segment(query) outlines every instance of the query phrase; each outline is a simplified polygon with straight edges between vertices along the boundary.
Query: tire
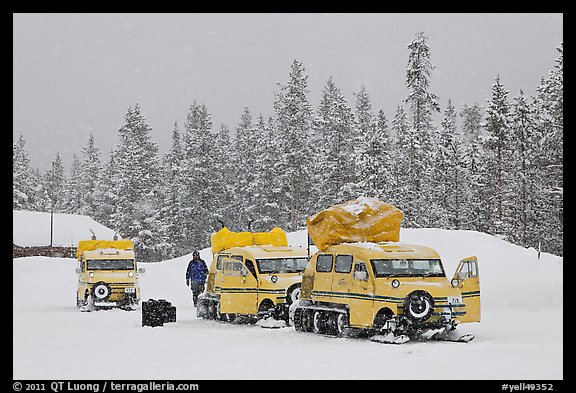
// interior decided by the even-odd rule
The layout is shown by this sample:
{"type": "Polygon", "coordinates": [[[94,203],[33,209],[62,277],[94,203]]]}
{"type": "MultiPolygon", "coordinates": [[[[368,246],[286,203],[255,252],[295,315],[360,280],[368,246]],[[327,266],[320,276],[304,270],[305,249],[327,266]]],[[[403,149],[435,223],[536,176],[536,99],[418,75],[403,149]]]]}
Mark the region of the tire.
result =
{"type": "Polygon", "coordinates": [[[276,317],[275,308],[274,304],[270,300],[266,299],[261,302],[261,303],[258,309],[257,316],[258,314],[258,319],[270,317],[276,317]]]}
{"type": "Polygon", "coordinates": [[[421,323],[430,318],[434,310],[434,301],[432,296],[428,292],[421,290],[416,290],[407,295],[404,301],[404,314],[407,318],[416,323],[421,323]]]}
{"type": "Polygon", "coordinates": [[[92,293],[95,301],[99,301],[103,302],[107,300],[109,300],[108,299],[112,293],[112,291],[110,287],[107,283],[101,281],[94,284],[92,288],[92,293]]]}
{"type": "Polygon", "coordinates": [[[226,314],[221,314],[221,320],[225,322],[232,323],[234,323],[236,319],[236,314],[228,313],[226,314]]]}
{"type": "Polygon", "coordinates": [[[207,315],[208,319],[217,319],[218,312],[219,306],[218,302],[214,301],[209,301],[207,307],[208,310],[207,315]]]}
{"type": "Polygon", "coordinates": [[[319,310],[315,310],[312,315],[312,331],[317,334],[324,334],[326,331],[326,316],[323,312],[319,310]]]}
{"type": "Polygon", "coordinates": [[[303,319],[303,315],[305,310],[300,308],[297,308],[294,312],[294,327],[296,331],[306,331],[304,330],[303,319]]]}
{"type": "Polygon", "coordinates": [[[299,284],[295,284],[288,289],[287,294],[286,301],[288,305],[292,304],[293,303],[299,299],[301,290],[301,285],[299,284]]]}
{"type": "Polygon", "coordinates": [[[336,335],[340,337],[344,336],[346,333],[346,331],[349,326],[349,318],[347,314],[342,313],[338,312],[335,317],[334,320],[334,326],[336,335]]]}
{"type": "Polygon", "coordinates": [[[198,299],[197,306],[196,310],[197,318],[208,318],[208,313],[209,309],[208,301],[204,299],[198,299]]]}

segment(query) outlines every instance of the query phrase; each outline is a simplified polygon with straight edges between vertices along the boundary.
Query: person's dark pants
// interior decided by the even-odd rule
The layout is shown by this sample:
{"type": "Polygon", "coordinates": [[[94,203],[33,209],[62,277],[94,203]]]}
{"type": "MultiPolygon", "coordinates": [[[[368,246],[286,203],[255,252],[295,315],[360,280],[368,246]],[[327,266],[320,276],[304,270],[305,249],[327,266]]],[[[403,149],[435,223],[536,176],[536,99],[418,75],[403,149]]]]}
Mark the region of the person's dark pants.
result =
{"type": "Polygon", "coordinates": [[[205,284],[203,283],[197,283],[191,282],[190,289],[191,287],[194,307],[197,303],[197,299],[200,294],[204,292],[205,284]]]}

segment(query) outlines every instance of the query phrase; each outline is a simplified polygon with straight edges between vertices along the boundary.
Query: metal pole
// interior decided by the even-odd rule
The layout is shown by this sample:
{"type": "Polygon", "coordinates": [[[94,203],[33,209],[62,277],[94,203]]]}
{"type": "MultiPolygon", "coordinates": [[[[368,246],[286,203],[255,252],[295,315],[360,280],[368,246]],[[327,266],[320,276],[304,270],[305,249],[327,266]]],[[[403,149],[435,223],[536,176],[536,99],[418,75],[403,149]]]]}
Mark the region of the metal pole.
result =
{"type": "Polygon", "coordinates": [[[50,190],[51,207],[50,216],[50,247],[54,246],[53,245],[53,220],[54,200],[53,196],[54,192],[54,161],[52,161],[52,169],[51,173],[50,190]]]}

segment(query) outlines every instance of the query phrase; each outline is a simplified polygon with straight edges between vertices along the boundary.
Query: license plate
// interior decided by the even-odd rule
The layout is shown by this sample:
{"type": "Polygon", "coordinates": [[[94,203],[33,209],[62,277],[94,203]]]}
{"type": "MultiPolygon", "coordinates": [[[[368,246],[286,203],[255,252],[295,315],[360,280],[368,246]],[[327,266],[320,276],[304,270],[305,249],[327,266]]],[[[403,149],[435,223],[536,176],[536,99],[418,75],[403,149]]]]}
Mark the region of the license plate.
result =
{"type": "Polygon", "coordinates": [[[125,288],[124,292],[127,293],[135,293],[136,289],[135,291],[135,288],[131,287],[132,288],[125,288]]]}
{"type": "Polygon", "coordinates": [[[458,305],[462,304],[462,298],[458,296],[448,296],[447,298],[449,306],[450,305],[458,305]]]}

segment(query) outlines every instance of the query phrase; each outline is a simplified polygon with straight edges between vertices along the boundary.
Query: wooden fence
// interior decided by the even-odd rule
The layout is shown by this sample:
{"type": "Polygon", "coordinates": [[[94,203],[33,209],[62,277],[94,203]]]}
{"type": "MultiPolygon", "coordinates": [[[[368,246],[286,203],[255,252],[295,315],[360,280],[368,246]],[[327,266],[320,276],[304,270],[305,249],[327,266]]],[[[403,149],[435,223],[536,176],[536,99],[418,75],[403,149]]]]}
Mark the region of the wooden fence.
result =
{"type": "Polygon", "coordinates": [[[76,247],[43,246],[22,247],[17,245],[13,244],[13,258],[32,256],[40,256],[59,257],[76,258],[76,247]]]}

